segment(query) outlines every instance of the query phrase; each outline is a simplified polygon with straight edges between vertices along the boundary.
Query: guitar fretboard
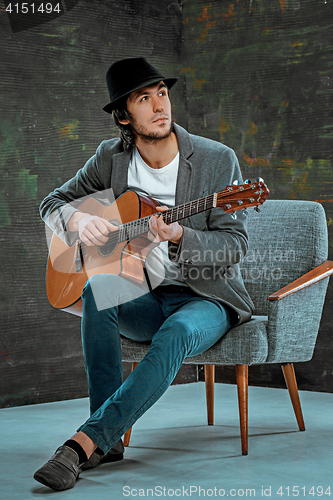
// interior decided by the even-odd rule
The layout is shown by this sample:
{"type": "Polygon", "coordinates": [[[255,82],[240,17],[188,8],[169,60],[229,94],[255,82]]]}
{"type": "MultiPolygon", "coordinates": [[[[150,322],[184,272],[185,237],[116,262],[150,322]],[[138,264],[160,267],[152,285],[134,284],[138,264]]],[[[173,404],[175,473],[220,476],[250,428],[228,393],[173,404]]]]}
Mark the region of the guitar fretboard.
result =
{"type": "MultiPolygon", "coordinates": [[[[213,194],[169,209],[166,211],[161,213],[157,212],[155,215],[162,215],[165,223],[168,224],[179,221],[205,211],[216,207],[216,194],[213,194]]],[[[147,216],[124,224],[119,226],[118,241],[119,242],[125,241],[139,236],[149,231],[149,220],[151,216],[147,216]]]]}

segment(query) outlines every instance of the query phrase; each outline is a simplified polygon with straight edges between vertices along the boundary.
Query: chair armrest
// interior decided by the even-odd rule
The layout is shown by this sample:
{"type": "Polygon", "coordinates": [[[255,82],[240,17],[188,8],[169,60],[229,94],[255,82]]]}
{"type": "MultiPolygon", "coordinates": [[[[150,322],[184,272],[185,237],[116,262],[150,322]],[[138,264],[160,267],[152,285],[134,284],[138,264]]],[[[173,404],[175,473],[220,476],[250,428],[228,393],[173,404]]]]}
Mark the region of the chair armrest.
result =
{"type": "Polygon", "coordinates": [[[329,276],[324,279],[318,281],[297,291],[297,293],[291,293],[280,300],[268,300],[268,323],[267,327],[268,349],[267,363],[280,363],[303,362],[310,360],[313,354],[318,333],[326,294],[329,276]]]}
{"type": "Polygon", "coordinates": [[[325,262],[299,278],[288,285],[268,296],[267,300],[279,300],[293,293],[309,286],[333,274],[333,261],[325,261],[325,262]]]}

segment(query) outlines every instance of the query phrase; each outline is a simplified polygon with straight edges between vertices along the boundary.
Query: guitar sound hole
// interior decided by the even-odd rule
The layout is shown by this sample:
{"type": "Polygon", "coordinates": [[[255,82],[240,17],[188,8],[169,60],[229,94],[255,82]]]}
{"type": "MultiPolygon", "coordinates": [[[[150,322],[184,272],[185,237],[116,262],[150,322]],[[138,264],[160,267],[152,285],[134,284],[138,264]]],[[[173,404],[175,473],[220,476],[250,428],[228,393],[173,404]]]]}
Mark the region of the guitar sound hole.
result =
{"type": "MultiPolygon", "coordinates": [[[[118,244],[117,238],[116,237],[112,237],[112,232],[109,236],[109,240],[103,245],[102,246],[98,246],[98,252],[100,256],[105,258],[111,255],[115,250],[118,244]]],[[[118,220],[110,220],[109,222],[114,225],[119,226],[120,224],[118,220]]]]}

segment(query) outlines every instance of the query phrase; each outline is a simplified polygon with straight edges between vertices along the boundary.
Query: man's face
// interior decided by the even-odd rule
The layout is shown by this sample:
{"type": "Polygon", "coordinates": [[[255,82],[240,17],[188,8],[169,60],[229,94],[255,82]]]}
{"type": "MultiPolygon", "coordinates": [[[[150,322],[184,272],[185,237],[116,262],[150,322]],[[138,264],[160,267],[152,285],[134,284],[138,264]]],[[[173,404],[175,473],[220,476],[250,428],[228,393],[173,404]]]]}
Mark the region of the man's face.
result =
{"type": "Polygon", "coordinates": [[[131,93],[127,101],[127,109],[131,116],[130,122],[137,136],[146,141],[152,142],[161,140],[168,137],[172,130],[171,103],[169,97],[168,90],[164,83],[160,83],[140,89],[131,93]]]}

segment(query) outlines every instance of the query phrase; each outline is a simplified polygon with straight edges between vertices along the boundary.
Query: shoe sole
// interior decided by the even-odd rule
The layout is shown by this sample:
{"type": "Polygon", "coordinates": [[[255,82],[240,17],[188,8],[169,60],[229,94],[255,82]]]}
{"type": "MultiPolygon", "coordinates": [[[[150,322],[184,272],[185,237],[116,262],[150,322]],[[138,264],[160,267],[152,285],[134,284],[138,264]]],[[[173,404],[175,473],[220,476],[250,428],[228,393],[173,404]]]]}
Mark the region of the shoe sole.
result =
{"type": "Polygon", "coordinates": [[[50,488],[57,491],[64,491],[68,489],[70,489],[74,487],[75,483],[65,488],[62,486],[60,487],[53,484],[52,483],[52,478],[49,479],[45,477],[45,475],[41,473],[40,475],[38,472],[38,471],[34,474],[33,478],[38,482],[41,484],[50,488]]]}

